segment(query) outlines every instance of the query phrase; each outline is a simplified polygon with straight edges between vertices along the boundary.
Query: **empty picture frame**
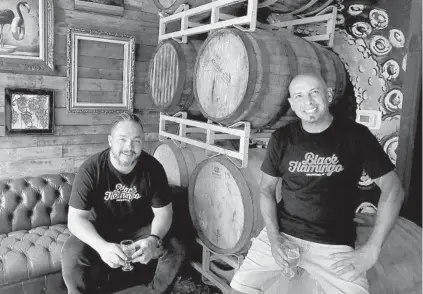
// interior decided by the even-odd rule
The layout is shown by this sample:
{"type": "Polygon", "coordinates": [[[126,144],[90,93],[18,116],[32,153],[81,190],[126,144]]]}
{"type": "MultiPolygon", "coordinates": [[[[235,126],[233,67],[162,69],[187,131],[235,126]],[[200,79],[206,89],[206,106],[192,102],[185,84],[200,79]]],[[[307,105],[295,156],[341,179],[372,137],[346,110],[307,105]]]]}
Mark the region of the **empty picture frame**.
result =
{"type": "Polygon", "coordinates": [[[54,94],[53,90],[37,89],[5,88],[5,130],[6,134],[53,134],[54,116],[54,94]]]}
{"type": "Polygon", "coordinates": [[[104,113],[128,111],[133,112],[133,94],[134,72],[135,50],[135,37],[126,35],[100,31],[72,28],[68,28],[67,57],[67,111],[73,113],[104,113]]]}

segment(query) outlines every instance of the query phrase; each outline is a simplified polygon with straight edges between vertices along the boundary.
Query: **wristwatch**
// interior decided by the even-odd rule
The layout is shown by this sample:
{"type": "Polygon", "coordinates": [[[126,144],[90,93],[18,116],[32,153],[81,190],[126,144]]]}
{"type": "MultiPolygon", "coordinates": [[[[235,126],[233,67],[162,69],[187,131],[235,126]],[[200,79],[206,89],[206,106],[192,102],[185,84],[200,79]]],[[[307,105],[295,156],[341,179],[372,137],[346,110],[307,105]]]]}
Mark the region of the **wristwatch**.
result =
{"type": "Polygon", "coordinates": [[[162,247],[162,239],[158,236],[154,234],[150,234],[149,237],[153,237],[155,238],[157,243],[157,247],[162,247]]]}

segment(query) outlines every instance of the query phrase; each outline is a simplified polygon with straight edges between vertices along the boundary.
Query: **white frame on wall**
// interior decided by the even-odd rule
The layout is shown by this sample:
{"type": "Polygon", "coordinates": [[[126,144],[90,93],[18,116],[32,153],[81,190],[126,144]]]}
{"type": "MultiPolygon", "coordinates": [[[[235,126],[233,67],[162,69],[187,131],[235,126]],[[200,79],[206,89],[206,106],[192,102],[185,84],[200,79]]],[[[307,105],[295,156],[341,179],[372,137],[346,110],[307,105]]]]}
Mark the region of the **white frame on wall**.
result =
{"type": "Polygon", "coordinates": [[[72,28],[68,28],[67,55],[67,108],[68,112],[80,113],[87,112],[96,112],[105,113],[112,112],[133,111],[133,94],[134,74],[135,52],[135,37],[126,35],[100,31],[72,28]],[[79,102],[77,97],[78,87],[77,81],[78,77],[78,41],[82,40],[119,44],[124,46],[123,86],[122,93],[122,103],[105,103],[79,102]]]}

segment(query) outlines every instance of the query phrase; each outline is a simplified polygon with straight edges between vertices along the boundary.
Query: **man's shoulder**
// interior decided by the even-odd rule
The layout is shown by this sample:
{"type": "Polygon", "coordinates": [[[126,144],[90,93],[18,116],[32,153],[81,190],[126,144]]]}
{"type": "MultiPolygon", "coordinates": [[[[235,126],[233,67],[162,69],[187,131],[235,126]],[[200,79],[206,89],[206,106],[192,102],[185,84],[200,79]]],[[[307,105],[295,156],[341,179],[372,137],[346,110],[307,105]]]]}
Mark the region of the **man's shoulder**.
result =
{"type": "Polygon", "coordinates": [[[89,157],[81,164],[80,169],[86,169],[90,170],[100,166],[103,163],[107,161],[108,156],[109,152],[109,148],[94,154],[89,157]]]}
{"type": "Polygon", "coordinates": [[[281,127],[280,127],[273,132],[272,135],[274,137],[278,139],[280,138],[284,138],[293,136],[297,131],[301,129],[300,121],[299,120],[290,123],[281,127]]]}
{"type": "Polygon", "coordinates": [[[367,127],[349,118],[338,118],[340,117],[336,118],[336,122],[342,132],[351,135],[351,133],[354,133],[363,134],[363,132],[367,132],[368,131],[367,127]]]}
{"type": "Polygon", "coordinates": [[[162,166],[158,159],[157,159],[152,155],[146,152],[147,151],[142,151],[139,159],[142,164],[151,169],[157,169],[157,168],[162,166]]]}

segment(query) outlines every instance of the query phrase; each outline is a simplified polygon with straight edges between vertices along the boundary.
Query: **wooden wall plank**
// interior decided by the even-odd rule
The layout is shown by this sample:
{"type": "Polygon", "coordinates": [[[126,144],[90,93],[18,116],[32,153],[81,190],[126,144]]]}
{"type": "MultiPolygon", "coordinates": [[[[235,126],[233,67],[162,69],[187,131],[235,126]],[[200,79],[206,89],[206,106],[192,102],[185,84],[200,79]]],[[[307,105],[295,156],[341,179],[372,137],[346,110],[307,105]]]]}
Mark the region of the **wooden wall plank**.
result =
{"type": "Polygon", "coordinates": [[[75,135],[82,136],[80,135],[102,134],[107,134],[107,136],[110,132],[111,125],[87,125],[85,126],[78,125],[74,126],[57,126],[55,129],[55,134],[59,136],[64,136],[75,135]]]}
{"type": "Polygon", "coordinates": [[[52,158],[50,159],[39,159],[17,160],[7,161],[3,162],[0,166],[0,175],[1,179],[15,178],[29,176],[38,176],[44,174],[51,174],[63,172],[74,172],[74,158],[52,158]]]}
{"type": "MultiPolygon", "coordinates": [[[[74,125],[76,122],[80,125],[98,125],[111,124],[116,119],[117,115],[112,113],[94,113],[90,114],[82,113],[67,113],[65,108],[55,108],[55,120],[57,125],[74,125]]],[[[159,113],[155,111],[143,111],[140,115],[142,123],[145,125],[150,124],[159,124],[159,113]]]]}
{"type": "Polygon", "coordinates": [[[153,13],[146,12],[137,10],[133,10],[125,8],[124,12],[124,16],[126,19],[139,20],[156,24],[158,28],[158,26],[160,18],[157,12],[153,13]]]}
{"type": "Polygon", "coordinates": [[[85,40],[80,40],[78,43],[78,56],[96,56],[108,58],[113,59],[117,59],[122,61],[124,58],[124,45],[115,43],[97,41],[85,40]]]}
{"type": "Polygon", "coordinates": [[[66,89],[66,78],[62,77],[54,76],[30,75],[16,74],[4,73],[0,73],[0,87],[9,88],[15,87],[32,88],[37,88],[62,89],[66,89]]]}
{"type": "Polygon", "coordinates": [[[77,99],[79,102],[98,103],[112,103],[117,104],[122,103],[123,92],[105,91],[77,91],[77,99]]]}
{"type": "Polygon", "coordinates": [[[123,79],[123,70],[118,70],[102,69],[94,68],[78,67],[78,72],[77,74],[79,78],[96,78],[110,80],[118,80],[122,81],[123,79]]]}
{"type": "Polygon", "coordinates": [[[158,13],[158,9],[157,8],[154,4],[152,0],[125,0],[124,3],[124,8],[127,9],[135,10],[139,10],[143,11],[157,14],[158,13]]]}
{"type": "Polygon", "coordinates": [[[137,29],[141,32],[152,33],[158,33],[158,27],[156,23],[148,22],[140,20],[129,19],[123,18],[119,16],[96,14],[84,11],[72,10],[67,10],[65,14],[65,22],[69,24],[87,24],[87,19],[89,24],[92,28],[96,28],[103,30],[107,30],[108,28],[123,29],[128,28],[137,29]]]}
{"type": "Polygon", "coordinates": [[[21,160],[35,159],[42,158],[51,158],[62,157],[62,146],[46,146],[42,147],[37,147],[15,148],[10,148],[0,149],[0,162],[4,161],[8,161],[14,158],[18,158],[21,160]]]}
{"type": "Polygon", "coordinates": [[[104,143],[108,143],[107,134],[90,134],[88,135],[75,135],[61,136],[39,137],[37,139],[37,146],[63,145],[67,145],[74,144],[72,145],[81,144],[93,144],[104,143]]]}
{"type": "Polygon", "coordinates": [[[123,83],[122,81],[110,80],[96,79],[90,78],[78,78],[78,90],[83,91],[111,91],[115,92],[122,91],[123,87],[123,83]]]}
{"type": "Polygon", "coordinates": [[[81,156],[90,156],[103,150],[109,147],[109,145],[107,144],[101,143],[103,144],[91,144],[73,145],[69,145],[63,146],[63,156],[65,157],[74,156],[72,157],[81,156]]]}
{"type": "Polygon", "coordinates": [[[0,144],[1,148],[11,148],[26,147],[37,146],[37,137],[35,136],[21,136],[16,135],[12,136],[0,137],[0,144]]]}

